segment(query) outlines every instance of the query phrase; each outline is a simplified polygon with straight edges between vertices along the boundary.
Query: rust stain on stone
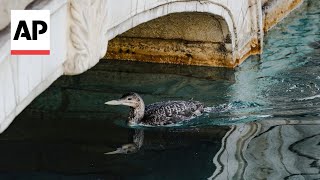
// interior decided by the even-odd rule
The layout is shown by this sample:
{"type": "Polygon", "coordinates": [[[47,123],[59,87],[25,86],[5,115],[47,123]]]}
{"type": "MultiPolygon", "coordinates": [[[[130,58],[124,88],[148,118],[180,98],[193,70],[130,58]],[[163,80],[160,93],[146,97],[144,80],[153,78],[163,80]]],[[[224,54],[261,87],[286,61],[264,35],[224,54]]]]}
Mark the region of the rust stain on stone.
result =
{"type": "Polygon", "coordinates": [[[252,46],[250,50],[251,51],[249,51],[243,55],[240,59],[236,59],[236,62],[234,67],[238,66],[239,65],[246,60],[249,56],[254,55],[261,54],[262,52],[260,46],[256,45],[257,46],[252,46]]]}

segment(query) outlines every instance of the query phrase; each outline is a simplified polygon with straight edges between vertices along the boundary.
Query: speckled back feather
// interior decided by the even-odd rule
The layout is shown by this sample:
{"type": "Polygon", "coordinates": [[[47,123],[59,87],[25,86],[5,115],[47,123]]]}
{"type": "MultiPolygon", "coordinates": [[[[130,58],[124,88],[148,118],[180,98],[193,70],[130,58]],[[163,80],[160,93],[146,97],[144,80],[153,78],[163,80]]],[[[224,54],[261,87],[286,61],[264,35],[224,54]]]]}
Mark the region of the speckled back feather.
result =
{"type": "Polygon", "coordinates": [[[201,102],[195,101],[189,100],[191,101],[176,101],[160,102],[152,104],[146,106],[144,116],[140,123],[144,124],[157,126],[158,125],[165,125],[174,124],[183,121],[188,120],[194,117],[198,116],[202,114],[204,110],[204,106],[201,102]]]}

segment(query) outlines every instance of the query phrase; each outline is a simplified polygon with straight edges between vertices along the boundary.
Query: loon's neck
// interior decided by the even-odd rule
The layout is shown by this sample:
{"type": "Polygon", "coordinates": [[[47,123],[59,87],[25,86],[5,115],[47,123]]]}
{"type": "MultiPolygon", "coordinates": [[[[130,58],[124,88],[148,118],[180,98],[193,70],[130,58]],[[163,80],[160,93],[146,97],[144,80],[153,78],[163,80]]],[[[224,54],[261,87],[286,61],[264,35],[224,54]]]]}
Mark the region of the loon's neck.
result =
{"type": "Polygon", "coordinates": [[[128,124],[131,125],[137,124],[138,123],[143,119],[145,110],[145,106],[143,101],[144,100],[140,99],[139,104],[137,107],[131,107],[131,111],[130,112],[128,124]]]}

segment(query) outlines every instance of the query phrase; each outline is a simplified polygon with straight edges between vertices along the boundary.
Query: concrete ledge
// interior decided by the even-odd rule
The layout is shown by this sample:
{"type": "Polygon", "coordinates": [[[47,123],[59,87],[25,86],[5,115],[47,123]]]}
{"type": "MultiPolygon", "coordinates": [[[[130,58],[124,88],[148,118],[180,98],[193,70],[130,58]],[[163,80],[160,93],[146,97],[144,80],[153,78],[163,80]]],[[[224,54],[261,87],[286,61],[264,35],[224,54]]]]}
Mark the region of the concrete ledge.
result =
{"type": "Polygon", "coordinates": [[[180,40],[176,40],[140,38],[132,38],[120,37],[109,41],[108,51],[105,58],[110,59],[129,60],[150,62],[159,63],[179,64],[192,65],[208,66],[223,67],[234,67],[232,56],[231,44],[220,43],[206,42],[192,41],[180,40]]]}

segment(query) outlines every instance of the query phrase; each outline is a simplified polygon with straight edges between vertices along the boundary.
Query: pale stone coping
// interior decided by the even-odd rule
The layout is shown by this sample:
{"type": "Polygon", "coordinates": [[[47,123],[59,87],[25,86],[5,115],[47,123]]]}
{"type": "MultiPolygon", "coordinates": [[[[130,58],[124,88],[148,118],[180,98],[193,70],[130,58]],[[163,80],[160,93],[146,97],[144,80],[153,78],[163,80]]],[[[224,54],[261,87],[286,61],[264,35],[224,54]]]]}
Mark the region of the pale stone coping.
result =
{"type": "Polygon", "coordinates": [[[19,103],[9,115],[5,117],[3,121],[0,124],[0,134],[5,130],[6,130],[8,126],[12,123],[15,117],[19,114],[39,95],[46,89],[57,79],[62,75],[63,75],[63,66],[61,65],[56,71],[49,76],[32,90],[33,91],[29,92],[28,96],[21,101],[19,103]]]}
{"type": "MultiPolygon", "coordinates": [[[[68,2],[67,0],[45,0],[43,1],[36,1],[32,3],[35,3],[31,5],[30,9],[33,9],[38,10],[43,9],[50,10],[51,15],[55,14],[58,10],[68,2]]],[[[10,53],[10,27],[8,27],[0,31],[0,65],[10,53]]]]}
{"type": "Polygon", "coordinates": [[[170,1],[168,2],[160,2],[152,4],[152,6],[147,8],[146,7],[137,9],[126,16],[120,19],[113,24],[109,25],[109,30],[108,34],[109,40],[122,33],[140,24],[172,13],[187,12],[205,12],[211,14],[217,15],[229,20],[228,24],[230,33],[236,30],[234,18],[230,10],[222,4],[217,3],[212,1],[207,1],[206,3],[202,3],[198,1],[170,1]],[[124,24],[129,27],[124,28],[120,28],[124,24]],[[222,9],[217,9],[211,6],[216,6],[222,9]],[[150,16],[142,16],[146,14],[150,16]],[[149,12],[153,11],[153,13],[149,12]],[[211,10],[214,9],[215,11],[211,10]]]}
{"type": "MultiPolygon", "coordinates": [[[[165,5],[177,3],[196,3],[199,5],[203,5],[201,6],[184,6],[185,10],[189,9],[190,10],[197,9],[195,10],[200,12],[202,11],[200,10],[208,4],[215,4],[223,7],[229,10],[231,10],[227,8],[228,4],[228,0],[202,0],[198,1],[182,0],[147,0],[143,1],[143,5],[142,7],[139,3],[138,4],[139,0],[136,0],[131,2],[137,4],[135,8],[130,9],[130,12],[125,15],[126,16],[121,16],[117,18],[113,16],[113,23],[109,24],[110,29],[114,28],[114,27],[119,25],[119,21],[121,23],[136,15],[146,11],[149,11],[165,5]]],[[[221,13],[221,11],[217,11],[217,15],[221,13]]],[[[112,3],[111,1],[110,4],[112,3]]]]}

